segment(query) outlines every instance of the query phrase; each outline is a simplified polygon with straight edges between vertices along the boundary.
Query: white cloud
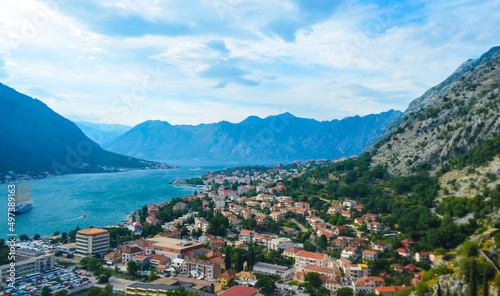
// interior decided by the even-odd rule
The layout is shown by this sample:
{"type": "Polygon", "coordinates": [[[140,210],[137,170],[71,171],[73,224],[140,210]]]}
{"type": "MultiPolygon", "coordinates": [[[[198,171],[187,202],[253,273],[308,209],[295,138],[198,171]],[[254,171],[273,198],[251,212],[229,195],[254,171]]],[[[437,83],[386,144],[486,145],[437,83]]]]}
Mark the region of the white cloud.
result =
{"type": "Polygon", "coordinates": [[[136,15],[151,21],[165,20],[181,22],[197,32],[172,36],[154,34],[137,37],[116,37],[92,31],[87,23],[73,14],[66,13],[65,7],[50,7],[46,2],[31,0],[7,0],[0,14],[0,59],[4,61],[2,82],[23,92],[36,85],[62,96],[67,100],[51,100],[46,102],[59,113],[72,117],[97,116],[125,124],[136,124],[147,119],[159,118],[176,123],[210,122],[223,120],[238,121],[252,114],[266,116],[285,105],[294,115],[318,118],[323,120],[405,108],[411,100],[441,81],[467,59],[477,57],[498,42],[497,30],[500,25],[500,1],[474,2],[425,2],[417,21],[406,21],[418,12],[407,11],[408,16],[392,7],[386,8],[360,2],[354,5],[348,1],[330,18],[311,25],[310,29],[297,31],[295,42],[287,42],[263,31],[263,27],[274,19],[294,12],[292,1],[249,1],[221,0],[218,7],[213,1],[203,0],[195,7],[176,1],[114,1],[94,2],[119,15],[136,15]],[[168,77],[149,94],[146,101],[129,110],[129,115],[123,116],[110,112],[116,99],[128,95],[135,86],[140,85],[149,68],[159,64],[168,77]],[[214,89],[214,85],[225,82],[222,77],[231,71],[209,77],[202,75],[212,67],[226,62],[229,70],[242,70],[245,74],[238,74],[243,83],[226,83],[224,88],[214,89]],[[222,50],[206,45],[213,41],[224,42],[222,50]],[[31,35],[28,27],[38,18],[38,22],[31,35]],[[250,82],[259,82],[256,86],[241,85],[250,82]]]}

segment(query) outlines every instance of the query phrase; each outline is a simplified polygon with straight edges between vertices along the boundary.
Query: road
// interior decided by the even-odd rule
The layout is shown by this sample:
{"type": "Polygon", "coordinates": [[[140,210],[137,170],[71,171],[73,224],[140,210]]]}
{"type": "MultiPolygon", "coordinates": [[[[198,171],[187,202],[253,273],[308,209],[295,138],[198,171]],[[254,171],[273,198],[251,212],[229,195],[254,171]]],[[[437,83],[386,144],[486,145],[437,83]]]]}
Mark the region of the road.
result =
{"type": "Polygon", "coordinates": [[[482,237],[478,245],[478,253],[488,261],[495,269],[497,273],[500,273],[500,271],[497,265],[480,249],[484,241],[484,237],[482,237]]]}
{"type": "Polygon", "coordinates": [[[301,231],[305,232],[310,231],[295,219],[293,218],[291,219],[295,224],[299,225],[298,226],[301,230],[301,231]]]}
{"type": "MultiPolygon", "coordinates": [[[[292,218],[291,220],[296,224],[298,225],[298,227],[302,230],[300,231],[306,232],[311,231],[305,227],[295,219],[292,218]]],[[[315,241],[315,232],[312,232],[312,234],[310,240],[313,245],[315,241]]]]}

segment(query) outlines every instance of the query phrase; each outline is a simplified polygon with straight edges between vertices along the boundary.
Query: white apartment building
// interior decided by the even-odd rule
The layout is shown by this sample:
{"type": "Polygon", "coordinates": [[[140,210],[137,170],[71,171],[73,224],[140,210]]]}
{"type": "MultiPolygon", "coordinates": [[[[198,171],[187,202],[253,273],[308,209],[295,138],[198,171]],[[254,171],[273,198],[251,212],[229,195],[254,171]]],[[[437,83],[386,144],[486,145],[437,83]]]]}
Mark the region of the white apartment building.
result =
{"type": "Polygon", "coordinates": [[[309,265],[321,267],[326,267],[327,263],[327,257],[325,254],[321,254],[312,252],[305,251],[301,251],[296,254],[296,258],[295,265],[296,271],[302,271],[305,267],[309,265]]]}
{"type": "Polygon", "coordinates": [[[76,237],[76,253],[88,257],[92,257],[98,254],[103,256],[109,248],[109,233],[107,230],[95,228],[88,228],[90,229],[81,230],[77,232],[76,237]]]}

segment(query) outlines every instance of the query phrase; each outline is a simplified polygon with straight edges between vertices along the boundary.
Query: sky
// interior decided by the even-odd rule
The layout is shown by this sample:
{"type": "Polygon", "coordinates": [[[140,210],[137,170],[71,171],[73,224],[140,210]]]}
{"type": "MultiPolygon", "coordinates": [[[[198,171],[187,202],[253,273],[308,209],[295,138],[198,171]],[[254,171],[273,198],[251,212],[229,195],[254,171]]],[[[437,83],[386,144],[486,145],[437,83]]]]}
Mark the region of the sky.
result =
{"type": "Polygon", "coordinates": [[[172,124],[195,124],[223,121],[238,122],[251,115],[263,117],[288,112],[300,117],[328,120],[383,112],[392,109],[404,111],[412,100],[443,80],[467,59],[478,57],[492,47],[500,44],[500,0],[478,1],[403,0],[399,1],[302,0],[54,0],[3,0],[0,12],[0,82],[41,100],[58,113],[70,119],[104,123],[118,123],[132,126],[148,120],[165,120],[172,124]]]}

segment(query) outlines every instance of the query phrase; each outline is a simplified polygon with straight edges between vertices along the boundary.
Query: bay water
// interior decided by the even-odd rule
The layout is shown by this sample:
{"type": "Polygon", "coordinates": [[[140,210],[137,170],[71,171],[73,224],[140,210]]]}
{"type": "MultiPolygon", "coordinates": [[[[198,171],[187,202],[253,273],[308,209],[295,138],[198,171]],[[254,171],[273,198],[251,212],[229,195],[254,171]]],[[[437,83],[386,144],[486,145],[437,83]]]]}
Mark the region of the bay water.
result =
{"type": "MultiPolygon", "coordinates": [[[[132,170],[127,172],[113,173],[77,174],[60,176],[39,180],[30,180],[31,194],[33,201],[33,207],[28,211],[15,215],[15,233],[19,235],[25,234],[31,237],[36,234],[43,236],[52,235],[55,231],[68,232],[78,226],[81,230],[89,226],[102,227],[117,224],[127,219],[127,214],[139,209],[144,205],[163,202],[179,197],[190,195],[196,190],[200,193],[200,188],[189,186],[170,185],[168,182],[186,178],[198,177],[207,172],[221,169],[223,167],[185,167],[177,169],[159,170],[132,170]]],[[[6,238],[9,231],[7,217],[7,184],[0,184],[0,193],[4,198],[0,205],[0,238],[6,238]]]]}

